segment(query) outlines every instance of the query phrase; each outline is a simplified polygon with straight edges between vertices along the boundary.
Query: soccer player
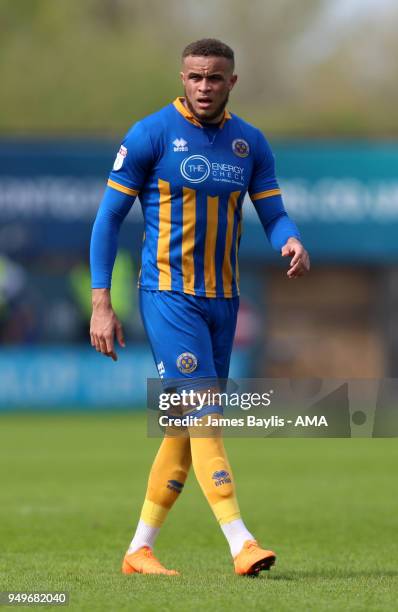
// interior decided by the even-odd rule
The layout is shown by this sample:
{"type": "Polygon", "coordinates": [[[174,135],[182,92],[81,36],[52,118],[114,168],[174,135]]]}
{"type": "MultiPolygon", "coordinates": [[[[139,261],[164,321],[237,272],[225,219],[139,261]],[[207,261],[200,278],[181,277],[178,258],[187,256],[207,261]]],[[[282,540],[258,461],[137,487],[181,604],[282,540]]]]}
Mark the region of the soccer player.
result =
{"type": "MultiPolygon", "coordinates": [[[[91,250],[93,310],[90,333],[92,347],[116,361],[114,337],[124,346],[122,327],[112,308],[110,292],[112,270],[116,254],[119,228],[138,194],[143,211],[145,227],[139,288],[141,314],[160,377],[174,380],[176,390],[200,389],[202,384],[227,378],[239,304],[238,250],[242,231],[242,203],[248,191],[271,245],[283,255],[291,258],[287,276],[293,280],[309,271],[309,257],[301,242],[297,228],[285,211],[275,173],[273,155],[269,145],[260,131],[226,109],[228,98],[237,80],[234,70],[234,53],[230,47],[216,39],[203,39],[187,46],[183,52],[181,75],[185,94],[157,112],[137,122],[128,132],[117,154],[93,228],[91,250]]],[[[153,554],[155,539],[171,508],[181,493],[192,462],[196,477],[228,542],[236,574],[252,575],[272,566],[276,553],[262,548],[242,520],[237,500],[234,481],[221,436],[165,435],[150,472],[146,495],[137,528],[122,564],[123,573],[165,574],[174,575],[179,572],[165,568],[153,554]]],[[[197,416],[221,413],[221,406],[205,405],[197,416]]]]}

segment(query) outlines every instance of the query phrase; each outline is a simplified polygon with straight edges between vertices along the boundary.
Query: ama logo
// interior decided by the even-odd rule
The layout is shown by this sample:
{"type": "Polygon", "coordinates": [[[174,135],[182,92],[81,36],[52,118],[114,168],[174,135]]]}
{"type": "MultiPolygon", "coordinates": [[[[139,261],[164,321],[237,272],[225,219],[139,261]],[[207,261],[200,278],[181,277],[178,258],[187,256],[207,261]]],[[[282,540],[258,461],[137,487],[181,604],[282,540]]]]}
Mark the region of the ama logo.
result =
{"type": "Polygon", "coordinates": [[[220,486],[226,484],[231,483],[231,478],[228,471],[224,470],[218,470],[220,471],[215,471],[212,476],[212,479],[216,480],[215,481],[215,486],[220,486]]]}

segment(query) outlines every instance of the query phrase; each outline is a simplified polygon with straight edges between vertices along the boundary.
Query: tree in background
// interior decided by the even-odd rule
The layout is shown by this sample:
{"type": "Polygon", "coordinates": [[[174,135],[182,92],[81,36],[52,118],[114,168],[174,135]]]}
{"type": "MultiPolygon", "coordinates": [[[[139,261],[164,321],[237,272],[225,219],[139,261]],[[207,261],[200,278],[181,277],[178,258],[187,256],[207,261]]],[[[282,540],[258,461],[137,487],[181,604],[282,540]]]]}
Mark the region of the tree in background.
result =
{"type": "Polygon", "coordinates": [[[398,5],[391,0],[336,0],[332,3],[325,0],[251,0],[248,4],[235,0],[205,0],[201,2],[169,0],[86,0],[82,3],[68,0],[30,0],[26,2],[3,0],[0,9],[0,55],[1,103],[0,131],[4,133],[98,133],[121,134],[133,121],[167,103],[181,90],[178,75],[179,52],[189,41],[205,36],[215,36],[226,40],[236,51],[240,85],[234,93],[233,109],[274,134],[374,134],[393,135],[398,132],[398,119],[395,111],[398,95],[398,43],[397,39],[398,5]]]}

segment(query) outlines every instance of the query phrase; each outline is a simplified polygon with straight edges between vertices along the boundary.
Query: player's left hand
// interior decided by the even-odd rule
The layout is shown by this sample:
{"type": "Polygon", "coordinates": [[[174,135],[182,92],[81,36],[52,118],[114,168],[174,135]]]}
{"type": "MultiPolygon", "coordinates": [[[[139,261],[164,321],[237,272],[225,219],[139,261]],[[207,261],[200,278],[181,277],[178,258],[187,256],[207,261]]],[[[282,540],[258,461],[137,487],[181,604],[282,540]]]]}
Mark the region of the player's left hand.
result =
{"type": "Polygon", "coordinates": [[[298,239],[291,236],[281,250],[281,255],[284,257],[292,257],[287,275],[290,279],[303,276],[310,271],[310,260],[309,255],[303,245],[298,239]]]}

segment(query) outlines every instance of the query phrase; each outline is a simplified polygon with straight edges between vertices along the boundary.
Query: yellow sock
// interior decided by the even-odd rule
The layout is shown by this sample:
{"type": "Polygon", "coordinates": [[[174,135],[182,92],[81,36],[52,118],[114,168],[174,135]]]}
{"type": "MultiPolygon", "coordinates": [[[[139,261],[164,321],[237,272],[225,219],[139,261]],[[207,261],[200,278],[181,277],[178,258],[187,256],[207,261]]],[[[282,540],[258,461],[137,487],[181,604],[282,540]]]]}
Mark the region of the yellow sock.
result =
{"type": "Polygon", "coordinates": [[[218,521],[221,525],[240,518],[240,512],[236,496],[235,488],[231,468],[226,453],[221,435],[219,434],[209,438],[200,437],[192,431],[191,440],[191,448],[192,462],[196,477],[218,521]]]}
{"type": "Polygon", "coordinates": [[[156,456],[150,472],[145,500],[142,509],[140,519],[148,525],[152,527],[160,527],[163,523],[169,511],[182,490],[190,468],[191,462],[190,442],[189,437],[165,437],[162,442],[156,456]]]}

